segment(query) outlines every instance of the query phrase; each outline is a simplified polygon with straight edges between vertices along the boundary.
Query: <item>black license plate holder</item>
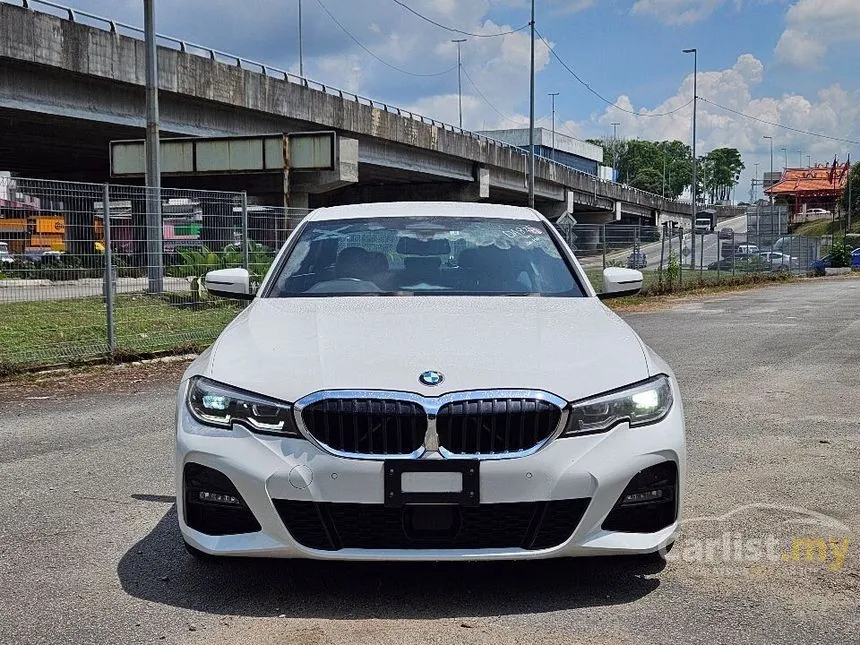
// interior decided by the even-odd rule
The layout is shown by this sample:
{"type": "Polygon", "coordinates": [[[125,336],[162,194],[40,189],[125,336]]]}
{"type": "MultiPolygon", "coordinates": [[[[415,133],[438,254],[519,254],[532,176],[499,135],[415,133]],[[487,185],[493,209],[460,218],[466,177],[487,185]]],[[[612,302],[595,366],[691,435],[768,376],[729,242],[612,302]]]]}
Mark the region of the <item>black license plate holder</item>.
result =
{"type": "Polygon", "coordinates": [[[407,504],[450,504],[462,506],[476,506],[480,504],[480,483],[479,470],[480,462],[476,460],[385,460],[384,465],[384,483],[385,505],[391,507],[401,507],[407,504]],[[402,487],[402,477],[404,473],[429,473],[427,472],[448,473],[460,473],[462,477],[462,488],[460,492],[403,492],[402,487]]]}

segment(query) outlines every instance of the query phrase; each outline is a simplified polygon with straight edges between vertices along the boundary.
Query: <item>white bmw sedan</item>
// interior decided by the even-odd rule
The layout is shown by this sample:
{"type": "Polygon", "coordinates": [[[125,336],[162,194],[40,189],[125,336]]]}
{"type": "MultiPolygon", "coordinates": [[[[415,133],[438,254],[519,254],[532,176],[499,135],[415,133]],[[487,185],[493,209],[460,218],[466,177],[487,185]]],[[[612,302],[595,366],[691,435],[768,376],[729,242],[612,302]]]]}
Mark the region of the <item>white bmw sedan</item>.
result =
{"type": "Polygon", "coordinates": [[[639,291],[642,273],[617,267],[604,270],[604,292],[597,297],[579,263],[552,225],[536,212],[527,208],[461,203],[389,203],[324,208],[312,212],[293,233],[255,294],[250,293],[248,273],[240,268],[209,272],[205,282],[211,294],[251,300],[249,304],[187,371],[178,390],[175,469],[179,526],[189,552],[197,556],[251,556],[353,560],[493,560],[655,553],[672,544],[678,524],[685,471],[684,417],[677,384],[669,367],[600,299],[639,291]]]}

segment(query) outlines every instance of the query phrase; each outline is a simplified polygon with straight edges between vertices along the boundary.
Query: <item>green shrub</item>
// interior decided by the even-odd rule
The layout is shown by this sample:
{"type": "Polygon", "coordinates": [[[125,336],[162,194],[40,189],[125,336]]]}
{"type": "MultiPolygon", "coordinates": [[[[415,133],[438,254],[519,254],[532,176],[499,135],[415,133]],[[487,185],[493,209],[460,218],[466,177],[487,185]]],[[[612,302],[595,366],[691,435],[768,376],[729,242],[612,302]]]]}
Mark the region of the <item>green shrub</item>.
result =
{"type": "Polygon", "coordinates": [[[838,268],[850,267],[851,263],[851,250],[846,244],[844,238],[841,240],[834,240],[829,253],[831,260],[831,267],[838,268]]]}

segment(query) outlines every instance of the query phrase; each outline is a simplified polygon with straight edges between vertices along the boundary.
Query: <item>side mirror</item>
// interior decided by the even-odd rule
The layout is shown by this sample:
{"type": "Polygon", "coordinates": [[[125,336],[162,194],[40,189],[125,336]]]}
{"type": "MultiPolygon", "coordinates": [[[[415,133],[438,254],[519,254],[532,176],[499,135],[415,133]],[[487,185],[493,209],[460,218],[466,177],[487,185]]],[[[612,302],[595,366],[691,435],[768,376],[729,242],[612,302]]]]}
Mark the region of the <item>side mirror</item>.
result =
{"type": "Polygon", "coordinates": [[[603,293],[597,294],[601,300],[636,295],[641,291],[643,283],[643,275],[640,271],[631,269],[610,267],[603,270],[603,276],[604,282],[603,293]]]}
{"type": "Polygon", "coordinates": [[[250,300],[254,298],[250,291],[250,274],[245,268],[234,268],[232,269],[224,269],[211,271],[206,274],[204,280],[204,285],[207,291],[216,296],[244,300],[250,300]]]}

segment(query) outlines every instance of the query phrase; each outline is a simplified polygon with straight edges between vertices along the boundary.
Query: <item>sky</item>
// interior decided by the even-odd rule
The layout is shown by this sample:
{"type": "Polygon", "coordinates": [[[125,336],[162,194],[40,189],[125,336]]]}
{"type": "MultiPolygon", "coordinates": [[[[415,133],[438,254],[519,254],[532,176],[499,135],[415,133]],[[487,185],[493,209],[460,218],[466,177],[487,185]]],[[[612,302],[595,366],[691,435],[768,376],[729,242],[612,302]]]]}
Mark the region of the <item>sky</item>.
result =
{"type": "MultiPolygon", "coordinates": [[[[611,136],[616,122],[619,137],[692,141],[693,55],[681,53],[686,47],[698,49],[697,154],[723,146],[739,148],[747,167],[735,197],[748,200],[756,162],[760,173],[770,169],[770,142],[764,136],[773,136],[773,169],[813,162],[832,163],[834,156],[860,158],[860,0],[536,0],[536,20],[536,117],[539,126],[551,127],[551,92],[556,92],[556,130],[581,138],[611,136]],[[844,141],[812,136],[757,121],[751,117],[844,141]]],[[[302,0],[304,76],[453,124],[458,122],[457,45],[450,40],[462,37],[463,121],[467,130],[527,127],[529,108],[529,32],[527,28],[530,8],[528,0],[400,0],[405,7],[394,0],[302,0]],[[462,34],[436,26],[409,11],[407,7],[444,26],[472,34],[462,34]]],[[[298,73],[298,0],[156,0],[156,28],[161,32],[298,73]]],[[[143,24],[142,0],[64,0],[71,6],[136,25],[143,24]]]]}

